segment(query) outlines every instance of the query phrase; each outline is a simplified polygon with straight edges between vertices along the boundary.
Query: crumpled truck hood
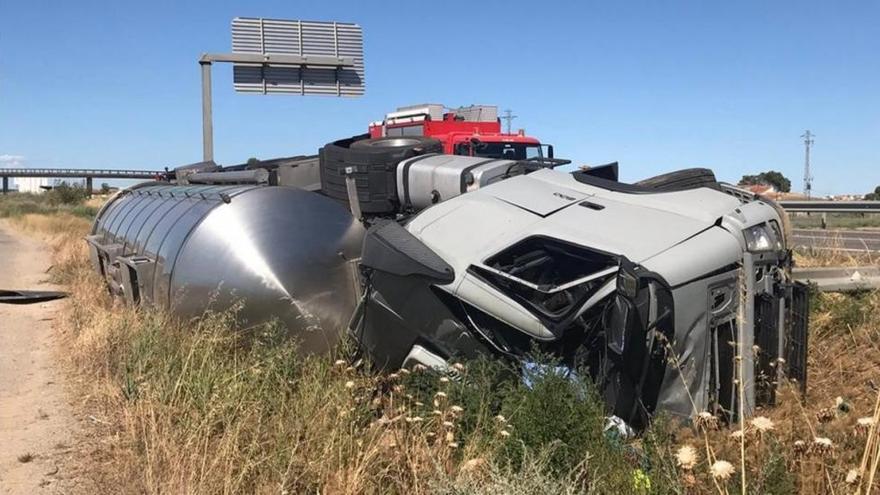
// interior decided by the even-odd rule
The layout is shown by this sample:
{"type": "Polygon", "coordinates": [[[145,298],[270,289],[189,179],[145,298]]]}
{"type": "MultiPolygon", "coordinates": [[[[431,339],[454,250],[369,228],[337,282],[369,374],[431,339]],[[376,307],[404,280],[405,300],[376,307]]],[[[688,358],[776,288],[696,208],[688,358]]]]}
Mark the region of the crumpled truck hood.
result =
{"type": "Polygon", "coordinates": [[[449,200],[427,209],[412,220],[407,228],[446,260],[459,274],[471,264],[479,263],[523,238],[535,235],[549,236],[611,254],[622,255],[637,263],[641,262],[715,225],[719,218],[741,205],[737,199],[724,193],[706,188],[664,193],[638,194],[615,192],[577,182],[570,174],[548,170],[543,170],[524,176],[515,177],[449,200]]]}
{"type": "Polygon", "coordinates": [[[551,340],[556,337],[537,317],[515,301],[468,272],[470,265],[482,265],[487,259],[523,239],[532,236],[546,236],[614,255],[622,255],[634,262],[641,263],[713,227],[721,216],[736,209],[740,204],[738,200],[721,192],[705,188],[676,192],[641,194],[631,194],[609,191],[577,182],[570,174],[544,170],[503,181],[440,203],[425,210],[410,221],[406,228],[445,260],[455,270],[455,281],[441,287],[504,322],[522,330],[541,340],[551,340]]]}

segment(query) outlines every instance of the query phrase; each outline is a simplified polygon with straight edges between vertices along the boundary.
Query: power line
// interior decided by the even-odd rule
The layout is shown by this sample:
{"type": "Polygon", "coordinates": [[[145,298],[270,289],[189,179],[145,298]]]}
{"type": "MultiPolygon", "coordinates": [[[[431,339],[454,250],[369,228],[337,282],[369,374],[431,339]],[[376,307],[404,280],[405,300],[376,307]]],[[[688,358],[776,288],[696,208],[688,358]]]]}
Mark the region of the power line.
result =
{"type": "Polygon", "coordinates": [[[504,114],[501,118],[506,121],[506,133],[511,135],[511,128],[512,120],[518,117],[518,116],[512,114],[512,110],[508,109],[504,110],[504,114]]]}
{"type": "Polygon", "coordinates": [[[810,130],[806,130],[804,134],[800,136],[804,138],[805,150],[804,186],[804,194],[809,198],[811,197],[812,183],[813,178],[811,174],[811,167],[810,158],[811,146],[813,145],[815,136],[810,130]]]}

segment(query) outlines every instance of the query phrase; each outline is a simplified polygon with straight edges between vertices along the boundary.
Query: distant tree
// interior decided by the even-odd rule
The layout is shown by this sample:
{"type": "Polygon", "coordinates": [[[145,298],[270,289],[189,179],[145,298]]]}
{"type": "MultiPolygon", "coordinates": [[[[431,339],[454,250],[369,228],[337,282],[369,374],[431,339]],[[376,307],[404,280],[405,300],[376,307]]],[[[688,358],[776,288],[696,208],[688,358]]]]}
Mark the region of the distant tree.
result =
{"type": "Polygon", "coordinates": [[[791,186],[791,181],[780,172],[771,170],[772,171],[763,172],[756,175],[744,175],[741,180],[740,183],[744,185],[751,185],[764,184],[773,186],[778,192],[790,192],[791,186]]]}
{"type": "Polygon", "coordinates": [[[254,157],[252,157],[248,159],[246,163],[249,169],[250,168],[255,167],[259,165],[260,164],[260,160],[254,157]]]}
{"type": "Polygon", "coordinates": [[[110,193],[111,189],[108,183],[102,183],[101,186],[101,190],[100,188],[101,194],[102,194],[106,195],[110,193]]]}
{"type": "Polygon", "coordinates": [[[872,193],[869,193],[865,195],[865,200],[880,200],[880,186],[877,186],[872,193]]]}

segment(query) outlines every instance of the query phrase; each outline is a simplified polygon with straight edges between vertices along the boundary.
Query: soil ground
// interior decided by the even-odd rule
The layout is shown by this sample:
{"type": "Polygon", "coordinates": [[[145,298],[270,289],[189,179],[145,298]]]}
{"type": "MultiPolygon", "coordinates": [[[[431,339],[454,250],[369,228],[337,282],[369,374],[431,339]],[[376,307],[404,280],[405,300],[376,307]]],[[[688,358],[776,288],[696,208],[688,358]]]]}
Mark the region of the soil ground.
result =
{"type": "MultiPolygon", "coordinates": [[[[87,493],[90,485],[84,480],[80,469],[74,468],[83,429],[75,416],[67,395],[64,374],[57,359],[58,346],[53,321],[63,301],[25,305],[0,304],[0,494],[87,493]]],[[[51,264],[50,250],[44,244],[15,232],[9,224],[0,223],[0,289],[35,290],[56,290],[48,281],[51,264]]]]}

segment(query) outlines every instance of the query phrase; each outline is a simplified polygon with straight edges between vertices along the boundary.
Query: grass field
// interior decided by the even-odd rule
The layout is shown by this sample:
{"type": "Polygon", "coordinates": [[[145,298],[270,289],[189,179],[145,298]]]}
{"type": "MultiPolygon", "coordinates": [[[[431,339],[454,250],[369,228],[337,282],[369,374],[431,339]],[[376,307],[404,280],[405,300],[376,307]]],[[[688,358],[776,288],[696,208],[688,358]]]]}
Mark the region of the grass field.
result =
{"type": "Polygon", "coordinates": [[[871,477],[880,459],[875,428],[880,380],[880,294],[841,295],[818,294],[813,297],[809,389],[805,402],[789,383],[779,386],[778,407],[760,412],[760,418],[744,425],[719,426],[709,419],[692,428],[661,417],[640,437],[627,440],[603,432],[604,413],[589,384],[551,375],[535,376],[529,389],[511,371],[494,362],[461,362],[461,380],[449,380],[428,370],[415,369],[375,376],[350,365],[343,349],[336,356],[305,356],[273,326],[238,329],[234,310],[181,322],[159,311],[127,308],[105,295],[101,282],[89,267],[83,238],[90,221],[75,208],[45,206],[21,208],[2,198],[0,211],[14,227],[46,239],[54,248],[53,276],[71,291],[60,329],[63,362],[78,384],[79,403],[105,420],[90,461],[108,491],[128,493],[433,493],[463,494],[606,493],[835,493],[868,492],[864,478],[848,483],[853,468],[871,477]]]}
{"type": "MultiPolygon", "coordinates": [[[[880,228],[880,214],[864,213],[829,213],[826,215],[827,229],[848,229],[871,228],[880,228]]],[[[822,214],[814,214],[799,213],[791,215],[792,225],[795,228],[810,228],[815,229],[822,228],[822,214]]]]}

